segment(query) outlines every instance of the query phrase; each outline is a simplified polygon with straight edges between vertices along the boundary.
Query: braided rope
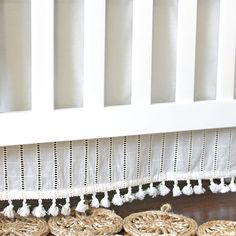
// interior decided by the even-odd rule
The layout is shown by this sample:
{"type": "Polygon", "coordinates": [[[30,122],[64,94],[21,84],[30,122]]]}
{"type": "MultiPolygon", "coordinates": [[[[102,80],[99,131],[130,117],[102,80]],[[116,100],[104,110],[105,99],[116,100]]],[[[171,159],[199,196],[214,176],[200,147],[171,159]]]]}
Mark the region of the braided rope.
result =
{"type": "Polygon", "coordinates": [[[194,220],[187,217],[181,215],[177,215],[169,212],[171,210],[171,206],[168,203],[162,206],[160,211],[147,211],[138,213],[134,213],[130,215],[124,219],[124,228],[127,233],[133,236],[137,236],[148,235],[148,236],[155,235],[163,235],[190,236],[195,234],[197,230],[197,224],[194,220]]]}
{"type": "Polygon", "coordinates": [[[10,235],[15,236],[44,236],[48,235],[49,231],[47,223],[45,220],[32,217],[17,217],[13,219],[11,219],[4,217],[0,217],[0,235],[2,236],[6,236],[10,235]]]}
{"type": "Polygon", "coordinates": [[[52,234],[60,236],[67,235],[79,235],[83,236],[98,235],[114,235],[122,230],[123,222],[122,218],[110,210],[98,208],[98,209],[92,208],[83,214],[81,213],[73,212],[72,215],[66,217],[64,216],[51,217],[48,222],[49,227],[52,234]]]}
{"type": "Polygon", "coordinates": [[[228,235],[231,236],[236,235],[236,222],[232,221],[221,220],[218,220],[214,221],[210,221],[203,224],[199,226],[197,233],[198,236],[211,236],[224,236],[228,235]]]}

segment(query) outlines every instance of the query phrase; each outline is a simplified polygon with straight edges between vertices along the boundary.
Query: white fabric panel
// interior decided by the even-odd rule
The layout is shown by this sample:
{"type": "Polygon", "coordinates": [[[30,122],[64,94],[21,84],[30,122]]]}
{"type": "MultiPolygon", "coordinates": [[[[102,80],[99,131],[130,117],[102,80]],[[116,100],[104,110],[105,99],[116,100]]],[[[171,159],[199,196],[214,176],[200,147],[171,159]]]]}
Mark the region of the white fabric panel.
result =
{"type": "Polygon", "coordinates": [[[152,75],[152,103],[163,102],[174,102],[175,98],[176,60],[177,29],[178,21],[178,0],[154,0],[154,8],[153,31],[153,52],[152,75]]]}
{"type": "Polygon", "coordinates": [[[25,188],[27,191],[31,191],[35,190],[36,187],[37,189],[38,175],[37,177],[38,166],[36,152],[36,146],[34,145],[28,145],[23,147],[25,148],[23,149],[24,153],[24,165],[28,167],[24,169],[25,181],[25,188]],[[34,186],[31,184],[34,183],[34,186]]]}
{"type": "Polygon", "coordinates": [[[216,84],[217,72],[218,50],[218,44],[219,22],[219,14],[220,0],[198,0],[197,26],[196,51],[196,57],[195,80],[195,100],[214,100],[216,96],[216,84]]]}
{"type": "Polygon", "coordinates": [[[30,0],[1,0],[0,3],[0,112],[16,110],[29,110],[31,106],[30,97],[31,99],[30,64],[30,0]]]}
{"type": "Polygon", "coordinates": [[[109,163],[110,155],[109,157],[110,144],[110,140],[108,139],[100,139],[102,140],[98,140],[98,165],[97,165],[99,172],[98,170],[98,175],[97,180],[98,178],[98,183],[102,183],[104,182],[108,183],[110,179],[109,172],[109,163]]]}
{"type": "Polygon", "coordinates": [[[161,161],[163,156],[162,155],[163,151],[162,147],[164,143],[163,141],[165,141],[165,135],[163,134],[155,134],[150,137],[151,152],[150,161],[152,163],[150,172],[151,174],[151,178],[159,172],[161,172],[162,171],[161,166],[161,161]]]}
{"type": "Polygon", "coordinates": [[[7,157],[8,155],[12,157],[11,159],[7,160],[7,164],[8,170],[7,168],[8,180],[9,190],[14,190],[18,188],[21,188],[20,170],[19,153],[19,148],[9,147],[7,151],[7,157]]]}

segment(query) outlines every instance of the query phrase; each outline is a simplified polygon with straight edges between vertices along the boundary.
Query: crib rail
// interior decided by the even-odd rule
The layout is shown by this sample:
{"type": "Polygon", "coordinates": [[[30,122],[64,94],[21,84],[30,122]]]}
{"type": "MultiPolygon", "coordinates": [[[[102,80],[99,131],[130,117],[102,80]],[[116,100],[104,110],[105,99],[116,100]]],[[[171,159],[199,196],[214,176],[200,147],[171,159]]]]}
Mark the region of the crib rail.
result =
{"type": "Polygon", "coordinates": [[[56,141],[83,139],[165,132],[215,128],[236,126],[236,102],[234,98],[236,38],[236,0],[221,1],[220,10],[217,94],[215,101],[194,102],[195,58],[197,15],[197,0],[180,0],[178,6],[178,26],[176,80],[176,98],[174,103],[151,104],[152,47],[153,19],[153,0],[134,0],[133,5],[133,24],[131,105],[104,107],[104,100],[105,36],[106,0],[86,0],[84,8],[85,19],[84,28],[84,88],[83,107],[70,109],[54,109],[54,0],[31,0],[31,33],[32,87],[32,107],[31,111],[4,113],[0,114],[0,146],[9,145],[56,141]]]}

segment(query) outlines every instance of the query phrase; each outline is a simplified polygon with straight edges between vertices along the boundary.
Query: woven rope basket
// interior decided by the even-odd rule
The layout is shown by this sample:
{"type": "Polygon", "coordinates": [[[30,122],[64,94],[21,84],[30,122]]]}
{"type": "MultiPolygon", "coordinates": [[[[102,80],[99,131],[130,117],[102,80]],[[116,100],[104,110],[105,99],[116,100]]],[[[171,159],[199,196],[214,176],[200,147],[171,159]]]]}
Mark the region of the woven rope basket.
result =
{"type": "Polygon", "coordinates": [[[48,235],[49,231],[49,229],[46,221],[45,220],[32,217],[17,217],[13,219],[6,218],[4,217],[0,217],[0,235],[3,236],[44,236],[48,235]]]}
{"type": "Polygon", "coordinates": [[[168,212],[171,210],[171,206],[168,203],[162,206],[160,211],[147,211],[138,213],[134,213],[130,215],[124,219],[124,228],[128,235],[135,236],[150,236],[163,235],[187,236],[196,235],[198,225],[194,220],[184,216],[175,214],[168,212]]]}
{"type": "Polygon", "coordinates": [[[217,220],[215,221],[210,221],[205,223],[200,226],[199,227],[197,233],[198,236],[227,236],[235,236],[236,234],[236,222],[232,221],[221,220],[217,220]]]}
{"type": "Polygon", "coordinates": [[[121,231],[123,227],[123,222],[122,218],[114,213],[113,211],[105,209],[100,208],[96,209],[92,208],[84,213],[86,214],[81,214],[74,211],[72,215],[68,216],[63,216],[51,217],[48,222],[51,233],[57,236],[64,236],[62,235],[69,236],[81,236],[104,235],[113,235],[121,231]]]}

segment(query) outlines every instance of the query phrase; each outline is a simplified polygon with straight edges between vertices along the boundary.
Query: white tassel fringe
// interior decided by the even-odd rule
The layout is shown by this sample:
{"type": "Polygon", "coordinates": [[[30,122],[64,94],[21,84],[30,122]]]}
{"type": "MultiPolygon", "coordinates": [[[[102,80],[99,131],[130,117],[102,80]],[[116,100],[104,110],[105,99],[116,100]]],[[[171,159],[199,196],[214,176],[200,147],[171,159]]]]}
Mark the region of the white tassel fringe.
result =
{"type": "Polygon", "coordinates": [[[173,190],[172,191],[173,197],[177,197],[181,195],[182,195],[182,193],[179,186],[178,187],[178,182],[176,179],[174,182],[173,190]]]}
{"type": "Polygon", "coordinates": [[[124,195],[124,197],[123,201],[126,202],[132,202],[135,198],[135,197],[132,193],[132,189],[130,186],[128,189],[128,193],[124,195]]]}
{"type": "Polygon", "coordinates": [[[229,187],[231,192],[236,192],[236,188],[235,177],[232,177],[230,182],[229,187]]]}
{"type": "Polygon", "coordinates": [[[210,183],[209,187],[212,193],[218,193],[219,191],[219,185],[215,183],[214,183],[213,179],[210,179],[210,183]]]}
{"type": "Polygon", "coordinates": [[[99,201],[96,196],[96,194],[95,192],[92,196],[92,198],[91,207],[95,208],[99,208],[100,203],[99,202],[99,201]]]}
{"type": "Polygon", "coordinates": [[[200,178],[198,181],[198,185],[195,185],[193,189],[195,194],[200,195],[200,194],[204,194],[206,190],[202,187],[202,181],[200,178]]]}
{"type": "Polygon", "coordinates": [[[114,205],[119,206],[123,205],[124,200],[123,199],[121,195],[120,194],[120,190],[118,189],[117,188],[116,193],[113,197],[112,202],[114,205]]]}
{"type": "MultiPolygon", "coordinates": [[[[142,185],[139,185],[139,191],[135,194],[132,193],[132,187],[128,187],[128,192],[122,197],[118,188],[113,197],[112,202],[114,205],[119,206],[123,205],[124,202],[131,202],[135,199],[143,200],[146,194],[154,198],[159,194],[162,196],[169,194],[170,190],[165,184],[165,181],[163,181],[159,184],[158,189],[151,182],[149,186],[146,191],[142,189],[142,185]]],[[[203,188],[201,179],[198,179],[198,184],[193,187],[192,188],[190,180],[186,180],[187,184],[183,187],[182,192],[178,184],[178,180],[175,180],[172,191],[173,197],[180,196],[182,193],[186,195],[197,194],[203,194],[206,190],[203,188]]],[[[222,176],[220,184],[216,184],[212,178],[210,179],[210,183],[209,187],[212,193],[226,193],[230,191],[232,192],[236,192],[236,188],[235,177],[232,177],[229,185],[225,184],[225,180],[222,176]]],[[[109,208],[111,204],[109,200],[109,196],[107,190],[100,202],[96,196],[96,192],[92,196],[91,207],[98,208],[99,206],[109,208]]],[[[39,218],[45,216],[47,212],[44,208],[42,203],[42,199],[38,199],[38,205],[32,211],[32,215],[39,218]]],[[[26,217],[30,215],[30,205],[27,204],[27,200],[23,199],[22,206],[17,211],[18,214],[23,217],[26,217]]],[[[9,203],[7,207],[0,213],[9,218],[14,218],[15,214],[14,207],[11,200],[7,201],[9,203]]],[[[89,207],[85,202],[84,195],[80,195],[80,200],[77,205],[76,211],[84,213],[89,207]]],[[[53,216],[57,216],[60,211],[56,204],[56,200],[55,197],[52,201],[52,204],[48,210],[48,214],[53,216]]],[[[70,200],[67,196],[65,205],[62,206],[61,210],[61,214],[67,216],[71,214],[70,200]]]]}
{"type": "Polygon", "coordinates": [[[146,190],[147,194],[153,198],[157,196],[158,195],[158,191],[156,187],[153,186],[153,183],[150,183],[150,185],[148,189],[146,190]]]}
{"type": "Polygon", "coordinates": [[[230,191],[230,187],[227,185],[225,185],[224,180],[224,178],[221,178],[221,182],[219,186],[219,189],[220,193],[226,193],[230,191]]]}
{"type": "Polygon", "coordinates": [[[159,184],[158,189],[159,191],[161,196],[165,196],[169,194],[170,190],[165,184],[165,181],[163,181],[159,184]]]}
{"type": "Polygon", "coordinates": [[[29,216],[30,212],[30,206],[27,204],[26,199],[24,199],[22,205],[22,207],[17,210],[17,212],[21,217],[25,217],[29,216]]]}
{"type": "Polygon", "coordinates": [[[104,192],[104,196],[101,200],[100,205],[105,208],[109,208],[111,204],[109,200],[108,193],[109,192],[104,192]]]}
{"type": "Polygon", "coordinates": [[[52,204],[48,210],[48,215],[55,216],[57,216],[59,213],[59,209],[56,205],[56,200],[55,197],[52,201],[52,204]]]}
{"type": "Polygon", "coordinates": [[[76,207],[76,211],[78,212],[85,213],[88,208],[89,208],[87,204],[85,204],[85,202],[84,195],[81,195],[80,197],[80,201],[78,203],[76,207]]]}
{"type": "Polygon", "coordinates": [[[70,202],[70,198],[68,197],[67,196],[65,205],[62,206],[61,210],[61,214],[65,216],[69,216],[71,213],[70,202]]]}
{"type": "Polygon", "coordinates": [[[42,199],[39,199],[38,202],[38,206],[33,209],[32,214],[34,216],[38,218],[44,217],[46,214],[46,210],[44,208],[42,204],[42,199]]]}
{"type": "Polygon", "coordinates": [[[135,198],[139,200],[143,200],[145,197],[146,193],[147,192],[142,189],[142,185],[139,185],[139,189],[137,193],[135,194],[135,198]]]}
{"type": "Polygon", "coordinates": [[[183,194],[188,196],[193,194],[193,189],[191,185],[190,180],[185,181],[187,182],[187,185],[183,187],[182,192],[183,194]]]}
{"type": "Polygon", "coordinates": [[[14,206],[13,205],[11,200],[9,200],[8,203],[9,204],[6,208],[5,206],[4,210],[0,213],[9,218],[14,218],[15,216],[14,206]]]}

